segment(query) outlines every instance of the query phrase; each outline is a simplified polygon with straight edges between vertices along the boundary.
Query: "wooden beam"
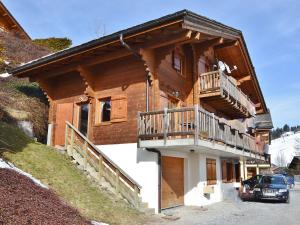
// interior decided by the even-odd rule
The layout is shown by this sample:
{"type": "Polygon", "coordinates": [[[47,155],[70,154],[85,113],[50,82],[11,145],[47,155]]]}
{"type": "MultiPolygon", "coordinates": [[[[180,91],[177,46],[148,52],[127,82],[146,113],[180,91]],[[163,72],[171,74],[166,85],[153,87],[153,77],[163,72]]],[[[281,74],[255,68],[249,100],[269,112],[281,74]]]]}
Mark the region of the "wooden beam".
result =
{"type": "Polygon", "coordinates": [[[196,40],[200,40],[201,33],[199,32],[197,32],[195,38],[196,40]]]}
{"type": "Polygon", "coordinates": [[[245,76],[237,81],[237,84],[240,85],[246,81],[250,81],[251,79],[251,75],[246,75],[248,76],[245,76]]]}
{"type": "Polygon", "coordinates": [[[190,39],[192,35],[192,31],[190,29],[186,34],[186,36],[189,40],[190,39]]]}
{"type": "Polygon", "coordinates": [[[220,44],[215,46],[215,49],[225,48],[230,47],[236,47],[240,44],[239,43],[238,41],[228,41],[230,42],[226,42],[222,44],[220,44]]]}
{"type": "Polygon", "coordinates": [[[261,103],[258,103],[256,104],[255,105],[256,108],[261,108],[261,103]]]}
{"type": "Polygon", "coordinates": [[[190,38],[188,38],[186,33],[184,32],[179,32],[181,33],[174,34],[160,38],[161,39],[153,38],[153,40],[147,42],[146,44],[142,45],[133,46],[133,47],[138,48],[144,48],[142,49],[151,48],[157,48],[166,46],[174,44],[183,42],[184,41],[190,40],[190,38]]]}
{"type": "Polygon", "coordinates": [[[94,97],[95,93],[94,94],[93,83],[93,75],[90,70],[86,67],[82,66],[78,66],[77,69],[77,70],[82,78],[85,86],[86,88],[84,92],[87,96],[94,97]]]}
{"type": "Polygon", "coordinates": [[[195,43],[195,48],[199,48],[203,50],[204,50],[210,47],[214,47],[216,45],[222,44],[224,42],[224,38],[220,37],[219,38],[215,38],[199,43],[195,43]]]}

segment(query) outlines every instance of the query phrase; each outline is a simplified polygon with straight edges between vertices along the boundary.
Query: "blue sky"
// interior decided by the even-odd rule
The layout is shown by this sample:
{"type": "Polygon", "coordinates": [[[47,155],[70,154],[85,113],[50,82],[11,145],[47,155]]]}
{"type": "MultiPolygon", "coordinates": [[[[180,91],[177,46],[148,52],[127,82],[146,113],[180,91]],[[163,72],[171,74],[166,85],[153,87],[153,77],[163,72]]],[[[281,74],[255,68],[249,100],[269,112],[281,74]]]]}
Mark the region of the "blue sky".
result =
{"type": "Polygon", "coordinates": [[[300,124],[300,61],[300,44],[299,40],[300,32],[300,21],[299,16],[300,0],[251,0],[246,1],[236,0],[219,1],[215,0],[142,0],[137,1],[113,0],[109,1],[95,0],[64,0],[3,0],[4,3],[32,38],[61,37],[70,37],[75,45],[88,41],[97,37],[117,31],[183,9],[187,9],[241,30],[245,37],[251,57],[255,67],[266,102],[271,111],[275,126],[281,126],[286,123],[293,125],[300,124]]]}

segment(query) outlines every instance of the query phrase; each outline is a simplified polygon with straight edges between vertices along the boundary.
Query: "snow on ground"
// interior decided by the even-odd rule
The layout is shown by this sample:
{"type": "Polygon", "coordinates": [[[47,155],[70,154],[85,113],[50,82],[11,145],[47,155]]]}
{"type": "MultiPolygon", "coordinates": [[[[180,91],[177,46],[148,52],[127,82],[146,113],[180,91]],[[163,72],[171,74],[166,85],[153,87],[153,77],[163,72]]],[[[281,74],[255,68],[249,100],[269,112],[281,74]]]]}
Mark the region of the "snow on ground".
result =
{"type": "Polygon", "coordinates": [[[295,155],[300,155],[300,133],[295,133],[297,134],[291,134],[291,135],[272,140],[271,144],[269,147],[269,154],[271,154],[271,163],[275,164],[275,165],[283,167],[288,166],[288,165],[292,160],[295,155]]]}
{"type": "Polygon", "coordinates": [[[6,72],[7,73],[4,73],[0,74],[1,79],[2,78],[6,78],[12,75],[10,74],[6,72]]]}
{"type": "Polygon", "coordinates": [[[4,161],[1,157],[0,159],[0,168],[11,169],[23,175],[28,177],[36,184],[44,188],[48,189],[48,187],[41,183],[42,182],[32,176],[33,175],[29,174],[14,166],[12,163],[4,161]]]}

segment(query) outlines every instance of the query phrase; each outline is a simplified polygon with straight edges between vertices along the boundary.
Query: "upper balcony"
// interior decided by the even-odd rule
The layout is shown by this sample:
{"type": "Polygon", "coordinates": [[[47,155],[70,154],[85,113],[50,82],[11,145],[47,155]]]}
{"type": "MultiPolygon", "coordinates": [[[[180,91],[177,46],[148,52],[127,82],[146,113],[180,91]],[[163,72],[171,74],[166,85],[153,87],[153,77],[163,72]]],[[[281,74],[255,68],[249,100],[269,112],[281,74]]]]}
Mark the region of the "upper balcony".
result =
{"type": "Polygon", "coordinates": [[[263,149],[258,146],[254,137],[248,134],[236,127],[231,123],[208,112],[196,105],[196,106],[189,108],[163,109],[165,110],[138,113],[138,141],[139,147],[156,148],[164,148],[171,147],[173,150],[177,148],[183,150],[198,149],[201,151],[210,151],[211,153],[223,155],[230,154],[264,160],[263,153],[263,149]]]}
{"type": "Polygon", "coordinates": [[[234,118],[238,118],[249,117],[254,116],[256,112],[255,109],[255,105],[249,98],[246,94],[242,92],[240,88],[238,88],[236,82],[233,78],[228,76],[220,70],[211,72],[200,74],[200,95],[201,101],[206,102],[218,110],[234,118]]]}

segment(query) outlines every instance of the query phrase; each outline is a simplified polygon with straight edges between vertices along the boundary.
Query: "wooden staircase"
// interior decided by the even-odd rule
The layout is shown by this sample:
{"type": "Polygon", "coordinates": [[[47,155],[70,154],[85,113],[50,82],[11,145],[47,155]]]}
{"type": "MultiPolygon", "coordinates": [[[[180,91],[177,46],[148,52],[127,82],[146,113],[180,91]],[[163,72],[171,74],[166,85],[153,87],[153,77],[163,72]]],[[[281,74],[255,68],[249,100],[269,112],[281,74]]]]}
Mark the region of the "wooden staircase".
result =
{"type": "Polygon", "coordinates": [[[68,122],[66,122],[65,142],[65,146],[68,155],[72,157],[76,162],[78,164],[82,166],[83,170],[87,171],[92,178],[98,180],[105,179],[114,189],[117,194],[119,194],[130,203],[130,204],[139,209],[144,208],[145,204],[141,202],[140,194],[141,186],[132,178],[124,171],[120,168],[113,162],[99,149],[92,143],[71,124],[68,122]]]}

